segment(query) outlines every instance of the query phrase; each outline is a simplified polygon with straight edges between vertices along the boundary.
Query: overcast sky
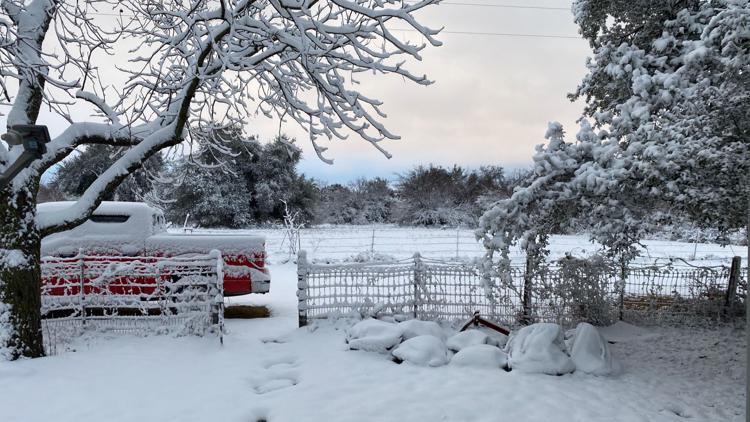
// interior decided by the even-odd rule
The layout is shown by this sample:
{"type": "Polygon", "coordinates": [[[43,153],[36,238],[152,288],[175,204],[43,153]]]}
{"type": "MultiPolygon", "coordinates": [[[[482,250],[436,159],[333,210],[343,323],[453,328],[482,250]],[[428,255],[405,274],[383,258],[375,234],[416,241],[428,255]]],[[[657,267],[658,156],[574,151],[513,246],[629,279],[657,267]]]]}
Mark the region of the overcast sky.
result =
{"type": "MultiPolygon", "coordinates": [[[[442,4],[417,13],[420,21],[434,28],[444,27],[446,32],[438,36],[444,46],[423,50],[423,62],[410,62],[414,74],[425,74],[436,83],[422,87],[394,76],[382,75],[365,79],[360,88],[367,96],[382,99],[388,117],[384,124],[403,139],[381,143],[394,156],[390,160],[355,135],[346,140],[320,141],[330,149],[325,154],[336,162],[332,165],[323,164],[313,153],[305,132],[291,122],[282,125],[281,131],[297,138],[305,153],[300,169],[310,177],[329,182],[346,182],[357,178],[378,176],[390,179],[418,164],[460,165],[473,168],[483,165],[500,165],[511,169],[530,165],[534,146],[542,142],[548,121],[559,120],[571,135],[575,133],[575,121],[580,115],[582,106],[567,99],[566,94],[573,91],[585,73],[585,58],[590,52],[587,43],[579,37],[570,10],[570,2],[563,0],[447,0],[442,4]],[[450,32],[475,32],[502,34],[552,35],[574,38],[551,38],[495,35],[459,34],[450,32]],[[542,7],[536,10],[498,6],[516,5],[542,7]]],[[[249,122],[246,132],[260,135],[262,139],[271,139],[279,132],[279,122],[261,116],[249,122]]],[[[49,125],[53,137],[67,126],[63,120],[43,112],[39,121],[49,125]]],[[[404,38],[416,40],[416,33],[400,32],[404,38]]]]}
{"type": "MultiPolygon", "coordinates": [[[[585,59],[590,52],[587,42],[580,38],[545,38],[455,34],[445,33],[439,36],[444,46],[424,50],[424,60],[411,68],[428,75],[436,83],[426,88],[394,78],[377,78],[362,89],[383,100],[388,117],[386,124],[394,132],[402,136],[401,140],[381,143],[394,157],[388,160],[368,144],[356,138],[326,143],[330,148],[327,154],[336,161],[332,166],[320,162],[305,142],[301,142],[307,154],[301,167],[305,174],[328,181],[346,181],[362,176],[379,176],[389,178],[418,164],[458,165],[473,167],[490,164],[513,168],[529,166],[535,145],[542,143],[548,121],[557,120],[564,124],[571,136],[575,134],[575,121],[581,115],[582,104],[568,101],[566,94],[573,91],[585,73],[585,59]]],[[[536,0],[532,2],[505,0],[453,0],[458,3],[555,7],[563,10],[525,9],[456,5],[448,1],[417,16],[433,27],[453,31],[557,35],[579,37],[569,9],[571,2],[560,0],[536,0]]],[[[273,136],[279,127],[258,121],[259,134],[273,136]]],[[[282,130],[304,139],[305,135],[289,123],[282,130]]]]}

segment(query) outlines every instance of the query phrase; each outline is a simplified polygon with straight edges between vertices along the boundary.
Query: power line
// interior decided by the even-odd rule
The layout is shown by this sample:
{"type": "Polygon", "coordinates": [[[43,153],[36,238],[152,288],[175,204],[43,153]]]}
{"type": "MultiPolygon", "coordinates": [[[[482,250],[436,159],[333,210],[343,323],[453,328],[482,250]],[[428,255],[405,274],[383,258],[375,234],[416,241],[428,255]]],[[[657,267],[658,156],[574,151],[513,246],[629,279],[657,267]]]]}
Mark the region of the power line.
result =
{"type": "MultiPolygon", "coordinates": [[[[577,36],[560,35],[550,34],[535,34],[513,33],[487,32],[471,31],[456,31],[442,30],[439,35],[444,34],[473,35],[471,36],[494,36],[517,37],[544,38],[573,39],[582,39],[581,37],[577,36]]],[[[390,29],[390,31],[411,32],[418,32],[416,29],[390,29]]]]}
{"type": "MultiPolygon", "coordinates": [[[[480,31],[458,31],[442,30],[440,34],[451,34],[477,36],[493,36],[514,37],[537,38],[572,39],[581,39],[581,37],[576,36],[549,34],[517,33],[484,32],[480,31]]],[[[506,5],[471,3],[447,2],[442,2],[441,4],[459,5],[463,6],[492,7],[508,8],[529,9],[562,10],[570,11],[566,8],[554,7],[530,6],[506,5]]],[[[128,16],[132,17],[135,15],[119,13],[88,12],[89,15],[114,16],[128,16]]],[[[419,32],[414,29],[390,29],[391,31],[404,32],[419,32]]]]}
{"type": "MultiPolygon", "coordinates": [[[[474,3],[445,1],[438,4],[441,5],[452,5],[457,6],[480,7],[506,8],[511,9],[524,9],[539,10],[562,11],[570,12],[572,10],[570,8],[560,7],[536,6],[518,5],[498,4],[474,3]]],[[[414,4],[415,2],[408,1],[408,3],[414,4]]]]}

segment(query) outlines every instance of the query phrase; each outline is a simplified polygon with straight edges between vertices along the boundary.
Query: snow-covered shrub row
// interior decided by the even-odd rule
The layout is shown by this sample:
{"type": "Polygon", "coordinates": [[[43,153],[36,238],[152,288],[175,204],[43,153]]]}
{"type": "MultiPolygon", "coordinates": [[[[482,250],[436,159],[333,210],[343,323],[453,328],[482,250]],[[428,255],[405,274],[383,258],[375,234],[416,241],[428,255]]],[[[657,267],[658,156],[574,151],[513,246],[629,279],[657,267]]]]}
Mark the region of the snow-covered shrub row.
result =
{"type": "Polygon", "coordinates": [[[613,360],[606,340],[592,324],[580,323],[567,343],[563,331],[559,325],[551,323],[540,323],[526,326],[511,334],[509,338],[495,332],[489,332],[476,329],[455,333],[446,338],[447,329],[434,322],[412,320],[401,322],[389,322],[370,318],[359,322],[348,329],[346,340],[350,349],[389,354],[396,363],[404,362],[420,366],[440,366],[448,364],[459,367],[476,367],[512,370],[531,373],[540,373],[552,375],[562,375],[576,371],[602,376],[616,374],[620,369],[618,364],[613,360]]]}

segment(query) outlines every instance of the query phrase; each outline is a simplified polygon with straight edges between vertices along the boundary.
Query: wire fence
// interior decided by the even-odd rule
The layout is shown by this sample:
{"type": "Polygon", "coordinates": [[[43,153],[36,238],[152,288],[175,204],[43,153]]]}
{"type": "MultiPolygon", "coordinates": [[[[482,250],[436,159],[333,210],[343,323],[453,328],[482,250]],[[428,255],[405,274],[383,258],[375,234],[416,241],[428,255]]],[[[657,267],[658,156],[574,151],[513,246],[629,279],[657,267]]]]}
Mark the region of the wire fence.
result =
{"type": "Polygon", "coordinates": [[[300,327],[312,320],[322,318],[385,316],[454,322],[469,319],[475,312],[509,326],[532,322],[555,322],[567,327],[583,321],[599,324],[611,323],[618,319],[641,323],[685,323],[697,320],[715,321],[737,316],[744,307],[747,289],[747,268],[740,270],[740,259],[734,259],[732,267],[650,266],[632,266],[623,272],[612,266],[596,268],[588,264],[576,267],[565,264],[549,265],[532,274],[523,266],[512,266],[501,271],[486,271],[477,264],[429,259],[416,254],[411,258],[385,263],[322,264],[309,262],[303,250],[298,257],[298,306],[300,327]]]}
{"type": "MultiPolygon", "coordinates": [[[[250,233],[262,235],[266,238],[266,249],[273,260],[294,258],[297,250],[306,250],[310,260],[324,262],[355,261],[375,256],[399,259],[410,258],[416,250],[425,257],[454,260],[481,257],[487,252],[481,243],[477,241],[473,229],[464,227],[456,228],[406,227],[391,225],[333,225],[305,227],[292,235],[295,248],[290,247],[290,234],[283,228],[262,228],[246,231],[250,233]]],[[[676,258],[703,263],[724,262],[734,256],[747,256],[747,247],[735,245],[722,246],[709,243],[693,243],[662,240],[644,240],[638,263],[661,262],[676,258]]],[[[583,257],[596,253],[601,245],[591,243],[586,235],[555,235],[550,237],[550,258],[558,258],[570,254],[574,256],[583,257]]],[[[522,264],[525,258],[524,252],[519,248],[512,248],[511,253],[512,261],[522,264]]],[[[211,229],[194,229],[199,232],[220,233],[224,231],[211,229]]]]}
{"type": "Polygon", "coordinates": [[[144,333],[174,332],[180,334],[194,334],[217,333],[223,342],[223,261],[220,254],[215,251],[208,255],[173,258],[154,257],[92,256],[80,251],[78,255],[68,258],[44,257],[41,264],[42,278],[41,306],[43,335],[48,353],[54,354],[59,343],[86,330],[101,330],[119,332],[144,333]]]}

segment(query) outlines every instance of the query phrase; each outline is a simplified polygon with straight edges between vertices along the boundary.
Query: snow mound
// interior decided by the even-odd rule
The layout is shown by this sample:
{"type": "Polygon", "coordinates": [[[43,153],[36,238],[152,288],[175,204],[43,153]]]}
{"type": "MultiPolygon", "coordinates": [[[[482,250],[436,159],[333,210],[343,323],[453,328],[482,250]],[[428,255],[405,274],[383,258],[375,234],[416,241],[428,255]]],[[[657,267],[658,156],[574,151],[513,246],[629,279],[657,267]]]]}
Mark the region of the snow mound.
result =
{"type": "Polygon", "coordinates": [[[359,322],[347,330],[347,342],[351,350],[360,350],[372,352],[385,353],[390,349],[401,341],[401,329],[395,324],[382,321],[370,318],[359,322]]]}
{"type": "Polygon", "coordinates": [[[458,353],[454,355],[449,365],[463,367],[475,367],[493,369],[501,368],[507,366],[507,355],[501,350],[494,346],[486,344],[476,344],[462,348],[458,353]]]}
{"type": "Polygon", "coordinates": [[[431,321],[423,321],[415,319],[404,321],[398,324],[404,339],[408,339],[423,335],[431,335],[443,340],[445,337],[444,332],[438,323],[431,321]]]}
{"type": "Polygon", "coordinates": [[[440,338],[430,335],[421,335],[409,339],[405,341],[392,351],[392,355],[399,360],[421,366],[441,366],[448,363],[448,350],[443,342],[440,338]]]}
{"type": "Polygon", "coordinates": [[[613,374],[619,371],[619,366],[613,359],[606,341],[594,325],[583,322],[578,324],[572,346],[571,351],[571,359],[576,366],[576,370],[595,375],[603,376],[613,374]]]}
{"type": "Polygon", "coordinates": [[[575,365],[566,352],[562,328],[558,325],[553,323],[538,323],[522,328],[511,336],[506,347],[509,367],[514,370],[533,373],[543,373],[553,375],[561,375],[575,371],[575,365]]]}
{"type": "Polygon", "coordinates": [[[485,345],[488,341],[488,335],[479,330],[469,330],[461,332],[454,335],[447,340],[446,344],[449,349],[457,352],[462,350],[467,347],[478,345],[485,345]]]}

